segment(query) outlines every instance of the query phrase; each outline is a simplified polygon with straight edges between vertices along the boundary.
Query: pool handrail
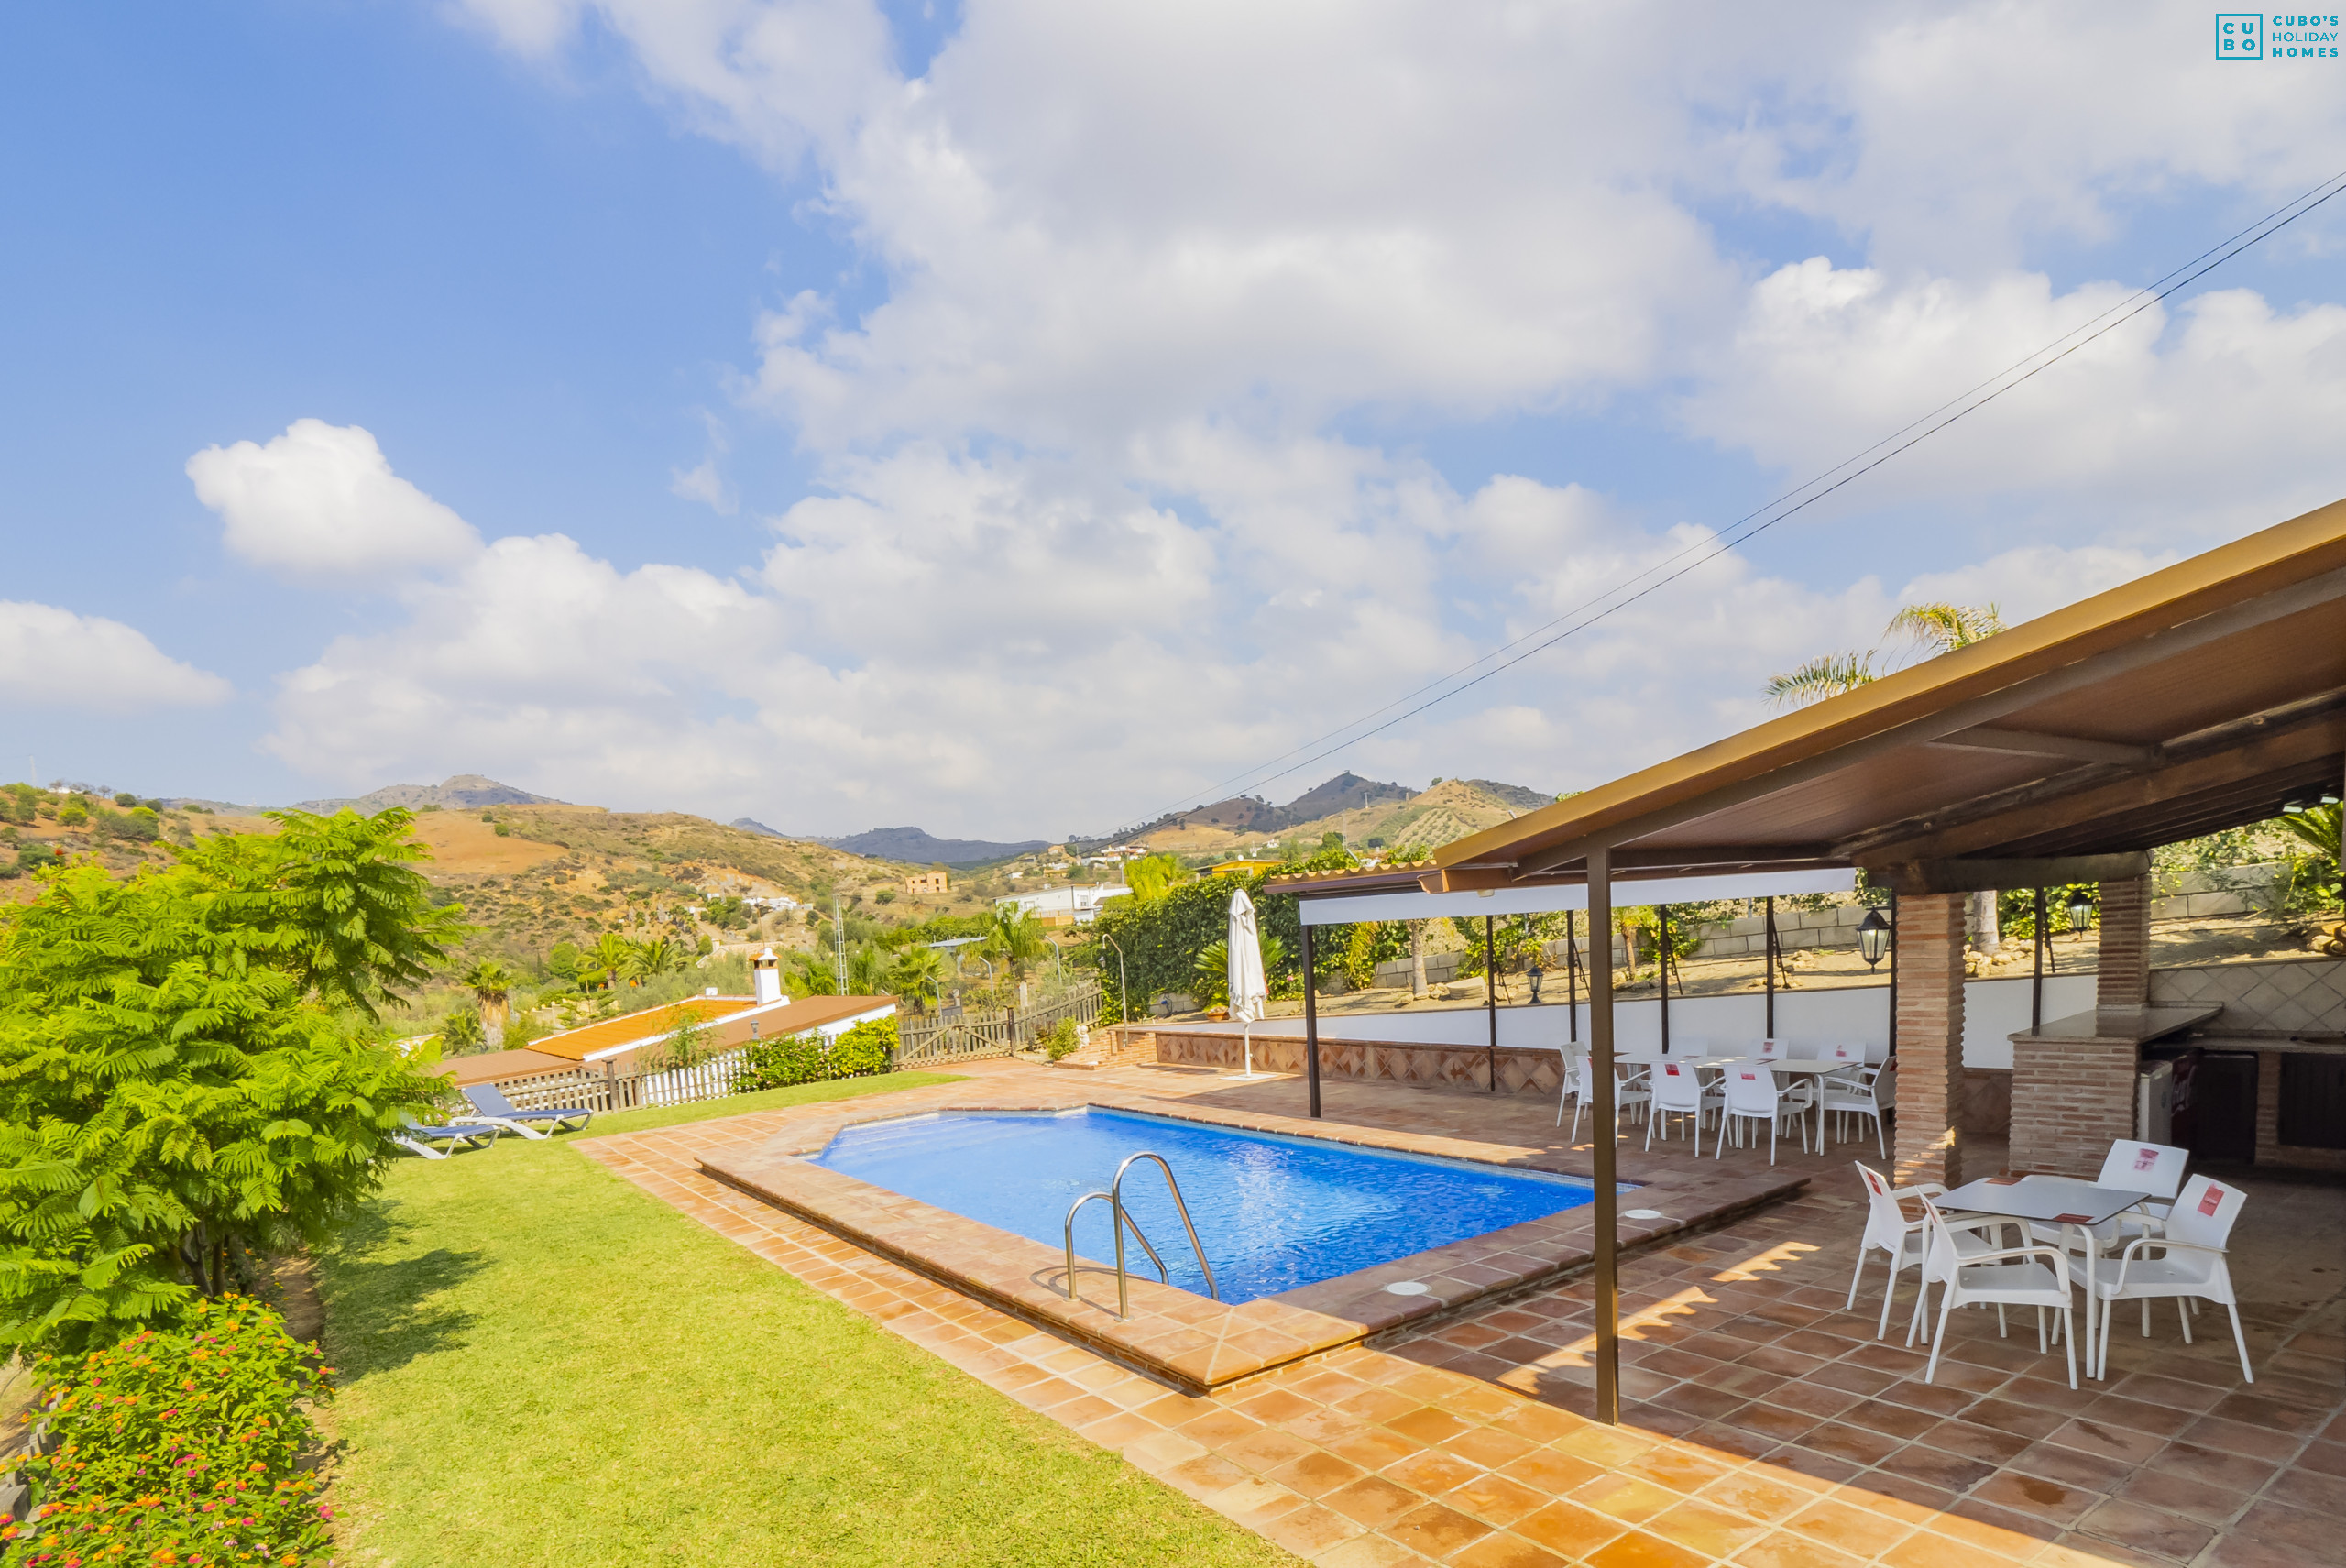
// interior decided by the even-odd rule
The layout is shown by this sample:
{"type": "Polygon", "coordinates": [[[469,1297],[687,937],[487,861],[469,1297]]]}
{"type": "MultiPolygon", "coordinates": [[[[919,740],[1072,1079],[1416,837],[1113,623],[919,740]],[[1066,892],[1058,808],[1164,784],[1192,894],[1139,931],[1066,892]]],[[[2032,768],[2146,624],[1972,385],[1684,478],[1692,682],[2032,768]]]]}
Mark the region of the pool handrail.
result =
{"type": "Polygon", "coordinates": [[[1150,1160],[1157,1164],[1167,1179],[1169,1190],[1206,1280],[1210,1297],[1216,1300],[1220,1299],[1217,1281],[1204,1251],[1169,1163],[1154,1152],[1141,1151],[1126,1158],[1120,1167],[1112,1187],[1113,1201],[1121,1212],[1121,1185],[1131,1167],[1138,1161],[1150,1160]]]}
{"type": "Polygon", "coordinates": [[[1143,1151],[1128,1157],[1121,1164],[1109,1191],[1088,1192],[1078,1198],[1068,1212],[1063,1229],[1065,1250],[1065,1294],[1070,1301],[1077,1299],[1075,1255],[1072,1235],[1073,1222],[1081,1209],[1094,1200],[1106,1200],[1111,1205],[1118,1299],[1117,1318],[1122,1321],[1129,1318],[1128,1276],[1124,1234],[1128,1225],[1164,1280],[1169,1283],[1169,1274],[1160,1255],[1121,1201],[1121,1185],[1131,1167],[1139,1160],[1154,1160],[1165,1173],[1170,1191],[1206,1280],[1211,1298],[1220,1300],[1218,1284],[1168,1162],[1154,1152],[1143,1151]]]}
{"type": "Polygon", "coordinates": [[[1121,1209],[1113,1194],[1105,1190],[1094,1190],[1078,1198],[1068,1212],[1064,1226],[1067,1279],[1066,1293],[1071,1300],[1075,1299],[1075,1256],[1072,1240],[1072,1224],[1080,1211],[1092,1201],[1109,1201],[1112,1205],[1112,1223],[1121,1222],[1116,1238],[1120,1285],[1123,1267],[1122,1227],[1129,1227],[1154,1265],[1158,1268],[1161,1280],[1169,1283],[1169,1273],[1157,1252],[1132,1216],[1121,1209]]]}

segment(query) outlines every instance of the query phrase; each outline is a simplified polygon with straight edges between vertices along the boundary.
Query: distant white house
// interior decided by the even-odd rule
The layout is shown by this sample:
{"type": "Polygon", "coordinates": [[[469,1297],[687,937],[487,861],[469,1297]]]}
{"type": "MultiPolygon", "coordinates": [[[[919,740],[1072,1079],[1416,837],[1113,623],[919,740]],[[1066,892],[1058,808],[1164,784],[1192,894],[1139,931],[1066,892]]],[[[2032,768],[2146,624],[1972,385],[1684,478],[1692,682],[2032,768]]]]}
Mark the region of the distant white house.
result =
{"type": "Polygon", "coordinates": [[[1129,895],[1131,889],[1123,885],[1071,885],[1058,888],[1021,893],[996,899],[997,907],[1014,907],[1033,915],[1043,924],[1054,926],[1091,922],[1103,901],[1129,895]]]}

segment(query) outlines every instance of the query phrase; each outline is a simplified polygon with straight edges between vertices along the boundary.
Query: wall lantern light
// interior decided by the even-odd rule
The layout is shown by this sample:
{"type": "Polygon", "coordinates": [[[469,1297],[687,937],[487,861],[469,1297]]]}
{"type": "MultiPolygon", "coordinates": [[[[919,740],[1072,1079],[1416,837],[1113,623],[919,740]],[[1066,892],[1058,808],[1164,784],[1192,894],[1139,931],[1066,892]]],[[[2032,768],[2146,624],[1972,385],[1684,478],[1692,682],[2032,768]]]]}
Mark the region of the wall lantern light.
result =
{"type": "Polygon", "coordinates": [[[1888,953],[1891,936],[1891,927],[1878,909],[1869,911],[1858,930],[1857,938],[1860,954],[1870,969],[1878,965],[1888,953]]]}
{"type": "Polygon", "coordinates": [[[2067,903],[2068,927],[2072,932],[2086,929],[2092,918],[2094,908],[2090,895],[2080,887],[2072,891],[2067,903]]]}

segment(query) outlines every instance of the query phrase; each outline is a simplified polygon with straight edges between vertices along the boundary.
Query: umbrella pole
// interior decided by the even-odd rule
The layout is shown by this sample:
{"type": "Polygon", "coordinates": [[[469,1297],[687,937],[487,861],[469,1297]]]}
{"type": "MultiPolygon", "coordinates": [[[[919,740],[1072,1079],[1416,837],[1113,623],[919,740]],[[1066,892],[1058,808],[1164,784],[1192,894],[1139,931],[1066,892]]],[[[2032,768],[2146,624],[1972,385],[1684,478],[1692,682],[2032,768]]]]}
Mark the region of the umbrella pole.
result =
{"type": "Polygon", "coordinates": [[[1616,1174],[1617,1135],[1610,942],[1595,939],[1598,932],[1609,932],[1612,919],[1609,848],[1591,850],[1585,863],[1593,941],[1589,952],[1591,1006],[1591,1086],[1594,1091],[1594,1316],[1595,1331],[1596,1420],[1608,1425],[1619,1422],[1618,1354],[1617,1198],[1616,1174]]]}

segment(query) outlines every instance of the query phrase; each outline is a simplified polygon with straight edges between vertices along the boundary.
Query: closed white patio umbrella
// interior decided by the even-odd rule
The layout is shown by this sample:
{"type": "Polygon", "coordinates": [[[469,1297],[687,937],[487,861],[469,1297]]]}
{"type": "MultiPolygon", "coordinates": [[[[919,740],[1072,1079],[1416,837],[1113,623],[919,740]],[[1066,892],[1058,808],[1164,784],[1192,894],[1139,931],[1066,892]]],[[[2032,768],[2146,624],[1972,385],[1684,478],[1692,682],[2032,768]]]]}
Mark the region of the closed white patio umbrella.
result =
{"type": "Polygon", "coordinates": [[[1251,1025],[1266,1014],[1266,986],[1255,911],[1245,891],[1240,890],[1233,893],[1229,906],[1227,945],[1227,973],[1230,1017],[1243,1023],[1245,1053],[1244,1077],[1252,1078],[1251,1047],[1251,1025]]]}

